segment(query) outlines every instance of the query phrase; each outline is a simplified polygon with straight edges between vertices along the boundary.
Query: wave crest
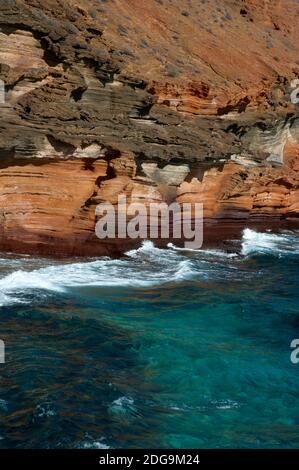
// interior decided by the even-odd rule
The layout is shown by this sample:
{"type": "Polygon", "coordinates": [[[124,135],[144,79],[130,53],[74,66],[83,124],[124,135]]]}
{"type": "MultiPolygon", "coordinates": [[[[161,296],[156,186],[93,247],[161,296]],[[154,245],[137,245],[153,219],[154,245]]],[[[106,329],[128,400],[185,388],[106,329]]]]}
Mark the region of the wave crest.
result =
{"type": "Polygon", "coordinates": [[[293,233],[276,234],[269,232],[258,232],[248,228],[243,231],[242,246],[241,254],[246,257],[258,254],[282,256],[282,255],[295,254],[299,254],[299,239],[297,235],[293,233]]]}

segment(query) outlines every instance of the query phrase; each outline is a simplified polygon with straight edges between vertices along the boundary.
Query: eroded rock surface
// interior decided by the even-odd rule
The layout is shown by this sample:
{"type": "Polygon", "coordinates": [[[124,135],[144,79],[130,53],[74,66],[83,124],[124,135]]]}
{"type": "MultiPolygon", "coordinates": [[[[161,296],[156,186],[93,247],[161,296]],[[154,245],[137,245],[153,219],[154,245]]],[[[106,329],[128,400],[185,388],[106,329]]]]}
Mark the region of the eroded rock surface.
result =
{"type": "MultiPolygon", "coordinates": [[[[119,195],[148,204],[153,201],[203,202],[207,240],[216,224],[220,227],[241,227],[249,223],[278,223],[299,218],[299,105],[290,101],[296,87],[292,81],[299,76],[299,3],[293,0],[208,0],[202,1],[176,0],[75,0],[0,0],[0,78],[5,82],[5,102],[0,104],[0,249],[72,255],[119,254],[128,244],[99,241],[94,232],[96,222],[95,207],[102,201],[116,204],[119,195]]],[[[214,237],[222,238],[226,234],[221,229],[214,231],[214,237]]]]}

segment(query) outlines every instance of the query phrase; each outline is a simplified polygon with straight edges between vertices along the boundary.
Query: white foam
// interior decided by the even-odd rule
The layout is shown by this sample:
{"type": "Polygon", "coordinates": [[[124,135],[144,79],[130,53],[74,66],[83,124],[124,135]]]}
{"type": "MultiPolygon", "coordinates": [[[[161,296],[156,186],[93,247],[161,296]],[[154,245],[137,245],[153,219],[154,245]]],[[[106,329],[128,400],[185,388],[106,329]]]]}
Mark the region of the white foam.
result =
{"type": "Polygon", "coordinates": [[[83,442],[79,447],[79,448],[88,449],[110,449],[110,446],[109,446],[103,442],[104,440],[104,438],[99,438],[101,439],[89,442],[83,442]]]}
{"type": "Polygon", "coordinates": [[[213,401],[212,400],[211,405],[216,407],[216,409],[220,409],[222,410],[238,408],[240,407],[240,404],[237,402],[233,400],[228,399],[226,400],[213,401]]]}
{"type": "Polygon", "coordinates": [[[248,228],[243,231],[242,246],[242,255],[247,256],[258,254],[270,254],[280,256],[284,254],[299,253],[299,239],[292,234],[276,234],[269,232],[258,232],[248,228]]]}
{"type": "Polygon", "coordinates": [[[238,253],[233,253],[222,251],[224,250],[204,249],[198,249],[186,248],[178,247],[171,243],[170,242],[167,246],[171,249],[176,251],[187,252],[199,253],[199,254],[218,257],[230,258],[234,258],[238,257],[238,253]]]}
{"type": "Polygon", "coordinates": [[[122,396],[112,402],[112,406],[123,407],[131,406],[134,404],[134,400],[132,398],[124,396],[122,396]]]}
{"type": "MultiPolygon", "coordinates": [[[[39,303],[44,296],[45,300],[48,292],[65,293],[69,288],[95,286],[100,287],[147,288],[185,281],[193,279],[206,281],[208,279],[223,280],[231,277],[235,278],[239,268],[234,260],[237,256],[239,266],[243,259],[235,253],[229,253],[219,250],[195,250],[187,255],[190,250],[170,245],[167,250],[158,248],[150,241],[144,241],[141,247],[126,253],[126,257],[116,260],[105,258],[80,262],[60,264],[39,259],[18,258],[15,263],[10,259],[2,259],[0,268],[3,276],[0,280],[0,306],[10,305],[19,302],[32,302],[32,295],[37,295],[39,303]],[[40,296],[43,290],[45,295],[40,296]]],[[[259,253],[272,253],[280,255],[287,253],[299,253],[299,237],[290,233],[279,235],[271,233],[262,233],[247,229],[243,232],[242,249],[242,254],[246,257],[259,253]]]]}
{"type": "Polygon", "coordinates": [[[44,403],[36,406],[36,416],[39,418],[45,418],[52,417],[56,415],[56,411],[53,409],[51,404],[49,403],[44,403]]]}
{"type": "Polygon", "coordinates": [[[126,253],[126,255],[131,257],[135,257],[139,254],[147,254],[151,255],[159,252],[163,250],[161,250],[154,245],[152,241],[148,240],[144,240],[142,244],[138,249],[131,250],[126,253]]]}
{"type": "MultiPolygon", "coordinates": [[[[21,261],[18,262],[17,270],[4,276],[0,281],[0,305],[7,305],[17,301],[24,302],[28,291],[41,291],[63,293],[69,288],[79,286],[122,287],[145,288],[165,283],[178,281],[182,279],[188,279],[192,276],[191,261],[186,258],[168,250],[156,248],[152,242],[145,241],[139,249],[129,251],[126,258],[115,260],[108,258],[103,258],[93,261],[59,264],[55,264],[41,268],[29,270],[25,262],[22,266],[28,269],[19,269],[21,261]]],[[[37,260],[37,265],[40,266],[40,260],[37,260]]],[[[9,267],[10,261],[6,260],[9,267]]]]}
{"type": "Polygon", "coordinates": [[[113,414],[120,415],[128,414],[133,416],[136,417],[138,416],[138,412],[135,406],[134,399],[130,397],[122,396],[117,399],[113,401],[109,407],[109,412],[113,414]]]}
{"type": "Polygon", "coordinates": [[[193,268],[190,261],[187,259],[182,261],[178,264],[178,268],[174,276],[174,280],[180,281],[194,278],[197,274],[199,274],[198,270],[194,269],[193,268]]]}
{"type": "Polygon", "coordinates": [[[3,293],[0,292],[0,307],[2,307],[6,305],[9,305],[10,303],[14,303],[13,299],[12,299],[8,296],[3,293]]]}
{"type": "Polygon", "coordinates": [[[20,290],[30,288],[35,288],[49,290],[57,291],[61,291],[62,289],[57,282],[51,280],[50,275],[45,271],[50,269],[46,268],[47,269],[34,271],[31,272],[19,270],[8,275],[1,279],[0,280],[0,290],[6,290],[7,292],[20,290]]]}

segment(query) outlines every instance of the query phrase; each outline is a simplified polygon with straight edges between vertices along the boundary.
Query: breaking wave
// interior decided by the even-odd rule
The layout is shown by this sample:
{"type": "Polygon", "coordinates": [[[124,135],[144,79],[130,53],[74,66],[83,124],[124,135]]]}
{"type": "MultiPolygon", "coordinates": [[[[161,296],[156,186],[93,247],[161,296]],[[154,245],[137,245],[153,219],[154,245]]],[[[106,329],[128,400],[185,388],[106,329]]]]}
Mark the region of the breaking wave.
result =
{"type": "Polygon", "coordinates": [[[259,232],[249,229],[245,229],[243,233],[241,254],[244,256],[250,256],[259,254],[279,256],[280,257],[286,255],[299,254],[299,241],[298,234],[293,232],[287,232],[279,234],[268,232],[259,232]]]}
{"type": "Polygon", "coordinates": [[[107,257],[103,258],[77,262],[67,262],[63,264],[53,261],[24,257],[15,259],[7,258],[0,258],[0,306],[23,302],[27,302],[28,292],[62,293],[73,287],[82,287],[95,286],[99,287],[140,288],[144,289],[171,283],[178,283],[192,280],[196,281],[221,280],[238,277],[244,259],[257,255],[285,256],[291,254],[299,254],[299,239],[296,233],[288,233],[276,234],[269,232],[258,232],[245,228],[239,253],[232,253],[219,250],[193,250],[182,248],[169,244],[167,249],[156,248],[151,241],[144,241],[141,247],[127,252],[122,259],[114,260],[107,257]]]}

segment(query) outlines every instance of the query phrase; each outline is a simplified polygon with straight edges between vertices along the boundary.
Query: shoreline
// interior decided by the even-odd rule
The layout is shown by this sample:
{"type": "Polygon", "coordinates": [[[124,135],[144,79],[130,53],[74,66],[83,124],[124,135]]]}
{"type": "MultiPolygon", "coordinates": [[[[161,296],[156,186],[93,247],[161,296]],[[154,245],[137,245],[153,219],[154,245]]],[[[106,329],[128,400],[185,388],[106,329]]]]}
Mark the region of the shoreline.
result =
{"type": "MultiPolygon", "coordinates": [[[[184,248],[185,239],[157,239],[145,238],[134,240],[130,239],[114,240],[100,240],[93,236],[91,241],[83,240],[74,240],[68,242],[64,240],[57,240],[57,245],[53,244],[53,239],[49,242],[23,242],[11,240],[6,242],[0,242],[0,254],[16,255],[23,256],[35,256],[53,259],[70,260],[74,258],[83,259],[105,257],[116,259],[124,257],[127,251],[139,248],[144,241],[151,241],[158,248],[167,248],[168,243],[180,248],[184,248]]],[[[260,220],[235,221],[225,220],[220,221],[216,219],[207,221],[204,221],[203,235],[204,239],[200,249],[220,249],[229,252],[236,250],[236,243],[242,239],[242,235],[245,229],[250,229],[261,233],[270,232],[274,234],[278,234],[286,230],[293,231],[299,230],[299,218],[285,219],[272,218],[268,220],[264,217],[259,217],[260,220]]]]}

